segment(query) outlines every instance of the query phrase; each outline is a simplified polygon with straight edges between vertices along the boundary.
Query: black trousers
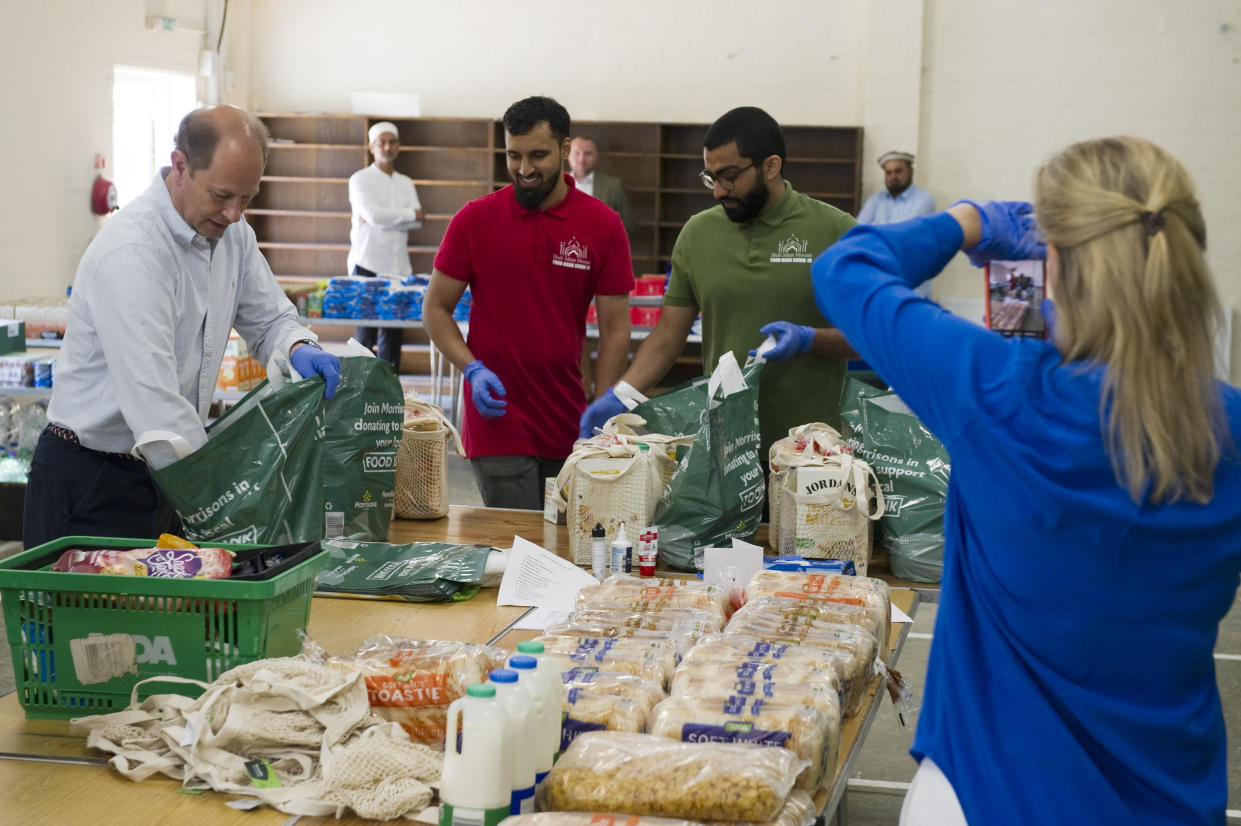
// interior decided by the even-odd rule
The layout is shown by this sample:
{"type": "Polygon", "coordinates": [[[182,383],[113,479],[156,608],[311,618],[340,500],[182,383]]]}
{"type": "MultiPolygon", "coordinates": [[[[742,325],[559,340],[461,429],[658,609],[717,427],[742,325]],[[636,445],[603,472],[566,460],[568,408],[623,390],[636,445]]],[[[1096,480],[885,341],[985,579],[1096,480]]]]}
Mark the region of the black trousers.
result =
{"type": "MultiPolygon", "coordinates": [[[[391,364],[399,376],[400,370],[401,349],[403,344],[404,329],[399,328],[392,328],[384,327],[380,328],[359,326],[355,328],[354,338],[368,350],[378,342],[377,353],[379,358],[391,364]]],[[[371,277],[378,277],[377,273],[355,264],[352,274],[356,276],[371,277]]]]}
{"type": "Polygon", "coordinates": [[[163,532],[181,534],[181,523],[173,509],[156,488],[144,462],[88,449],[45,430],[40,436],[32,461],[26,491],[23,520],[23,544],[28,549],[60,537],[77,535],[111,537],[156,538],[163,532]]]}

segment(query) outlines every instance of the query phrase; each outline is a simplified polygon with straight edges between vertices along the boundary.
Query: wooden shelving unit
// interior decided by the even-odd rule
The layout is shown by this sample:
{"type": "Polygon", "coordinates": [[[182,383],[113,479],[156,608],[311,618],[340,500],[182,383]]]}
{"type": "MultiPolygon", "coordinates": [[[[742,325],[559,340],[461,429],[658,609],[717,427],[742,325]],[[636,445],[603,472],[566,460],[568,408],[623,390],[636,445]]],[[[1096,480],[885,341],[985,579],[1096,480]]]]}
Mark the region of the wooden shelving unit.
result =
{"type": "MultiPolygon", "coordinates": [[[[381,119],[396,123],[403,144],[396,168],[413,179],[426,214],[422,228],[410,232],[409,245],[414,272],[428,273],[451,216],[468,201],[508,184],[502,123],[487,119],[455,118],[386,118],[312,113],[262,115],[273,135],[267,171],[258,197],[246,214],[276,275],[330,277],[345,274],[350,222],[347,178],[371,162],[366,147],[366,130],[381,119]]],[[[706,124],[595,121],[574,123],[575,134],[592,136],[602,154],[600,168],[623,179],[634,210],[635,227],[630,240],[636,274],[666,272],[677,233],[690,216],[713,205],[711,193],[698,182],[706,124]]],[[[858,127],[784,126],[788,155],[784,173],[797,189],[854,215],[860,206],[862,128],[858,127]]]]}
{"type": "MultiPolygon", "coordinates": [[[[273,135],[268,164],[259,195],[246,213],[274,273],[279,277],[328,278],[346,274],[351,214],[348,199],[348,177],[371,162],[366,146],[369,126],[386,119],[398,126],[402,146],[396,168],[413,179],[426,215],[421,228],[408,233],[412,271],[428,274],[450,219],[465,203],[509,184],[501,122],[476,118],[389,118],[358,115],[276,113],[260,115],[273,135]]],[[[635,274],[666,273],[680,228],[694,214],[715,204],[697,177],[702,167],[702,141],[709,125],[610,121],[574,122],[574,134],[591,136],[601,153],[600,169],[622,179],[633,207],[634,225],[630,240],[635,274]]],[[[858,127],[784,126],[788,157],[784,175],[799,190],[855,215],[860,206],[862,128],[858,127]]],[[[427,372],[417,348],[427,341],[423,331],[410,329],[403,361],[403,372],[427,372]]],[[[670,385],[695,375],[700,368],[700,345],[691,342],[679,367],[665,380],[670,385]]],[[[345,337],[346,330],[325,329],[320,334],[345,337]]]]}

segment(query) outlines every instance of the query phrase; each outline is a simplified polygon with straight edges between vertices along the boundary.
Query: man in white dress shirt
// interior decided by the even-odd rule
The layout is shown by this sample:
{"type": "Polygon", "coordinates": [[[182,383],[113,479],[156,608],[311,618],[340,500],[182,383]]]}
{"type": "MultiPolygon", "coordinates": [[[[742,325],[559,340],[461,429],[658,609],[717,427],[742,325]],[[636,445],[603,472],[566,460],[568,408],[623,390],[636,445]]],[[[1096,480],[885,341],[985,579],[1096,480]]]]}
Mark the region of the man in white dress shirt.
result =
{"type": "MultiPolygon", "coordinates": [[[[277,283],[242,213],[257,193],[267,154],[267,130],[255,116],[228,105],[191,111],[179,125],[170,167],[162,168],[149,189],[107,221],[85,251],[75,276],[66,335],[59,354],[46,431],[41,434],[33,457],[24,507],[23,539],[27,549],[65,535],[148,537],[179,530],[179,519],[153,485],[145,462],[130,454],[146,432],[168,431],[182,436],[195,451],[207,442],[205,423],[230,330],[235,327],[261,364],[273,357],[286,358],[302,376],[323,375],[329,399],[339,380],[339,360],[319,348],[314,334],[298,324],[296,311],[277,283]]],[[[177,459],[165,441],[139,449],[150,466],[164,467],[177,459]]]]}
{"type": "MultiPolygon", "coordinates": [[[[408,251],[408,232],[421,226],[423,212],[414,184],[410,178],[396,171],[395,166],[400,148],[399,131],[393,123],[384,121],[373,125],[368,132],[369,147],[375,162],[351,176],[349,182],[349,198],[352,210],[351,249],[346,264],[352,275],[372,277],[380,276],[402,279],[412,273],[408,251]]],[[[403,330],[395,328],[357,327],[354,338],[368,348],[378,341],[378,355],[399,370],[403,330]]]]}

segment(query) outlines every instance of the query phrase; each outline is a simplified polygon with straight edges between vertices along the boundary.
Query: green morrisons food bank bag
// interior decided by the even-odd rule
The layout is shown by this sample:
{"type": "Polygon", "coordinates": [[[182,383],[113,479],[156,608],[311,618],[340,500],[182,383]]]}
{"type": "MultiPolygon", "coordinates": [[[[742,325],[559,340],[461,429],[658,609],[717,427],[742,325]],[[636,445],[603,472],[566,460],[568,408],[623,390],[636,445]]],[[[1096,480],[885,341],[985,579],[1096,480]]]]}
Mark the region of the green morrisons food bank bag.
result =
{"type": "Polygon", "coordinates": [[[398,596],[410,602],[466,601],[479,590],[491,548],[487,546],[428,542],[419,542],[397,545],[379,542],[360,542],[344,539],[327,539],[321,544],[329,555],[329,568],[318,575],[316,590],[378,596],[398,596]]]}
{"type": "Polygon", "coordinates": [[[894,392],[877,389],[852,377],[847,377],[842,391],[841,414],[847,441],[857,455],[869,463],[882,488],[886,507],[876,534],[876,545],[886,550],[893,574],[904,579],[935,583],[942,578],[944,548],[943,519],[950,468],[950,457],[941,442],[925,428],[917,417],[894,392]]]}
{"type": "Polygon", "coordinates": [[[654,520],[659,527],[659,554],[670,566],[687,571],[702,567],[696,550],[725,544],[733,537],[752,538],[761,519],[766,487],[759,453],[758,378],[764,362],[756,359],[741,369],[730,351],[723,355],[709,379],[696,379],[636,406],[632,412],[647,420],[647,430],[673,436],[695,434],[656,508],[654,520]]]}
{"type": "Polygon", "coordinates": [[[401,440],[404,415],[404,395],[399,380],[390,364],[369,354],[341,358],[341,378],[336,392],[325,408],[326,426],[323,459],[323,520],[321,537],[384,541],[388,538],[395,500],[396,454],[401,440]]]}
{"type": "Polygon", "coordinates": [[[150,470],[153,480],[181,518],[185,538],[195,542],[224,542],[275,545],[317,540],[322,536],[324,391],[324,380],[316,378],[288,383],[278,389],[266,380],[207,428],[207,444],[164,468],[150,470]]]}

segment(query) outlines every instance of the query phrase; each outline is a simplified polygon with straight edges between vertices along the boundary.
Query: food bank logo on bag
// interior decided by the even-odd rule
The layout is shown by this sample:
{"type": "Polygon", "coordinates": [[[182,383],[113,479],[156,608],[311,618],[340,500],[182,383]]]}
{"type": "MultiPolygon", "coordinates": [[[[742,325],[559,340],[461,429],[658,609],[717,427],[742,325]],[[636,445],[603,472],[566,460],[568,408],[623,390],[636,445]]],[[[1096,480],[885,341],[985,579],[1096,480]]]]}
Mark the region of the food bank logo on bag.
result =
{"type": "Polygon", "coordinates": [[[396,464],[396,450],[389,452],[372,452],[363,456],[362,464],[364,472],[391,472],[395,470],[396,464]]]}
{"type": "Polygon", "coordinates": [[[558,253],[553,254],[552,261],[555,265],[578,270],[589,270],[591,266],[588,247],[573,236],[570,241],[560,243],[558,253]]]}
{"type": "Polygon", "coordinates": [[[791,235],[788,239],[778,244],[777,248],[770,258],[770,263],[812,263],[813,259],[808,253],[808,240],[800,239],[795,235],[791,235]]]}

